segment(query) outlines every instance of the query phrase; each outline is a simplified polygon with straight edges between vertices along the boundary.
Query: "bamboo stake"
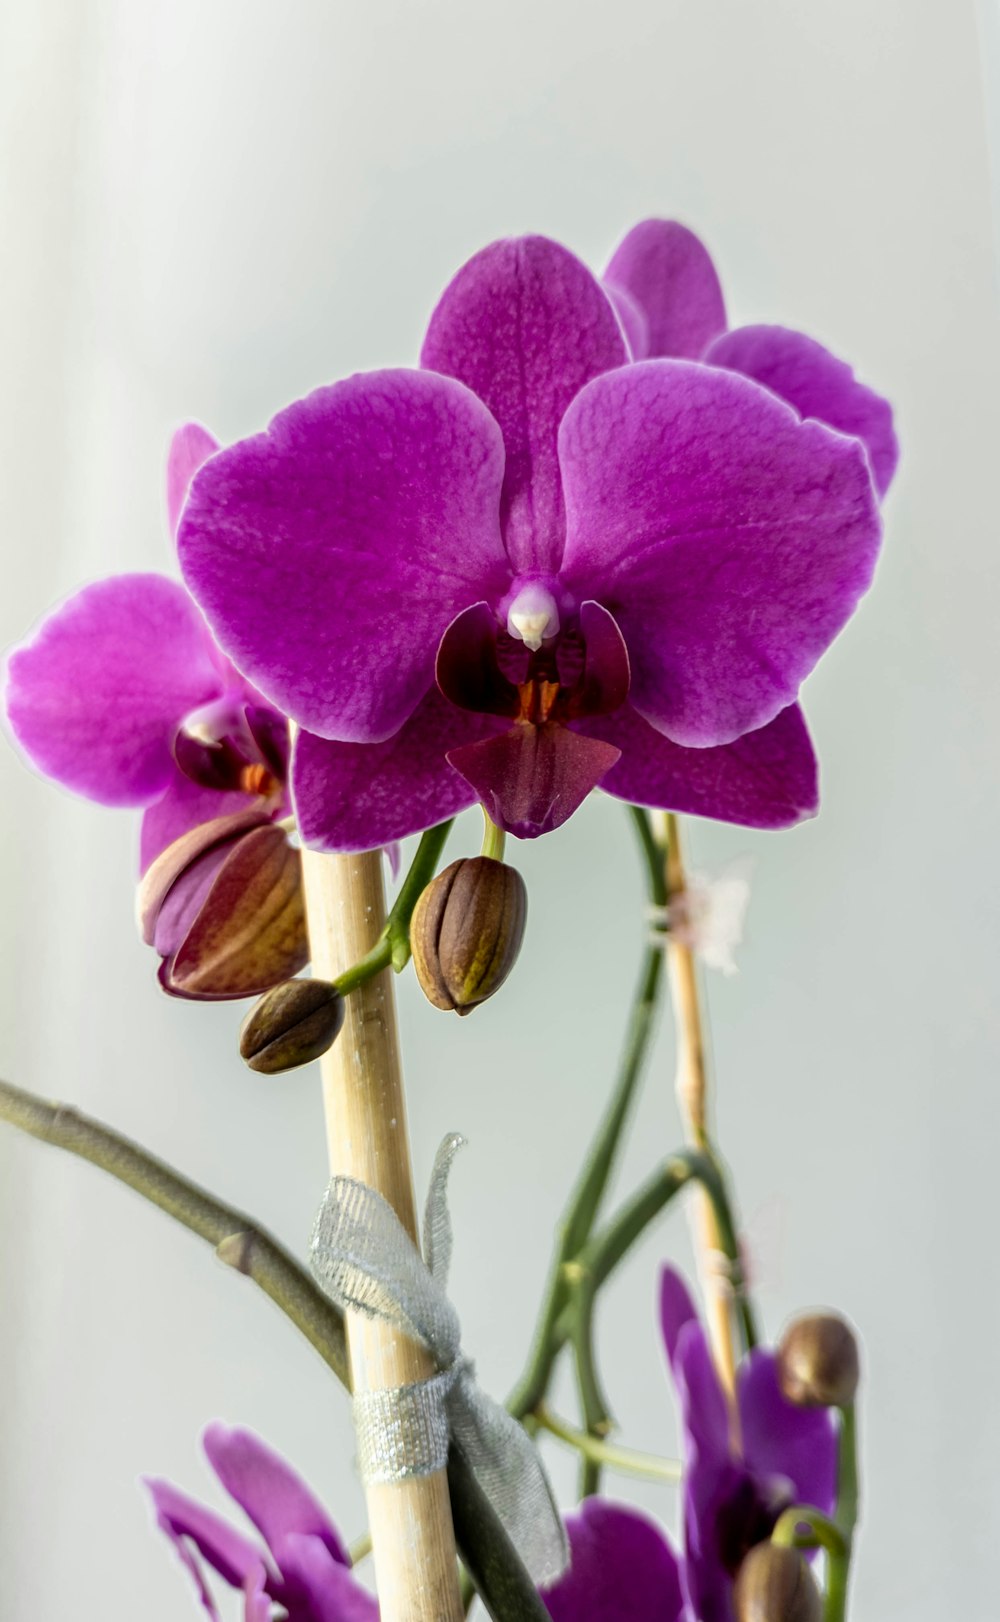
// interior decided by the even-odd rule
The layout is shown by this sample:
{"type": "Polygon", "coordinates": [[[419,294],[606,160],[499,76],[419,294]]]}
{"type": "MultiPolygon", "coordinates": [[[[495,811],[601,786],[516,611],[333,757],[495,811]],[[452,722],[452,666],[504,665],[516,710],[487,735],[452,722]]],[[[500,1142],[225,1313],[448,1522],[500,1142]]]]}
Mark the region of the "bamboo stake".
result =
{"type": "MultiPolygon", "coordinates": [[[[676,1090],[682,1120],[691,1143],[700,1150],[711,1151],[705,1038],[697,968],[693,950],[667,930],[666,955],[677,1034],[676,1090]]],[[[701,1188],[694,1193],[695,1252],[706,1304],[710,1343],[714,1360],[729,1402],[731,1427],[738,1442],[738,1425],[735,1403],[735,1357],[732,1328],[731,1293],[722,1263],[724,1252],[714,1207],[701,1188]]],[[[666,847],[666,879],[668,904],[685,890],[686,878],[677,815],[665,813],[663,831],[666,847]]]]}
{"type": "MultiPolygon", "coordinates": [[[[331,1173],[356,1177],[384,1195],[415,1240],[417,1228],[391,970],[384,970],[348,997],[345,1026],[337,1041],[320,1062],[331,1173]]],[[[381,1622],[463,1622],[457,1562],[446,1472],[366,1488],[381,1622]]],[[[372,948],[386,920],[381,852],[336,857],[303,850],[303,875],[313,971],[329,980],[372,948]]],[[[392,1326],[354,1314],[347,1314],[347,1333],[355,1390],[387,1389],[424,1379],[435,1372],[427,1351],[392,1326]]]]}

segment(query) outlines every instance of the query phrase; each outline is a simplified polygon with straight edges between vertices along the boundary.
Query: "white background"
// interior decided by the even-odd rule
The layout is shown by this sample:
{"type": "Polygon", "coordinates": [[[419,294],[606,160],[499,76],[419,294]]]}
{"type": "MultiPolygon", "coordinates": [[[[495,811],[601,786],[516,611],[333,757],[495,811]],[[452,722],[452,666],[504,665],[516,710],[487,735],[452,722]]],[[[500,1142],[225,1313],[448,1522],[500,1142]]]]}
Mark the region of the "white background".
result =
{"type": "MultiPolygon", "coordinates": [[[[772,1331],[800,1304],[835,1303],[865,1331],[865,1513],[853,1615],[857,1622],[986,1622],[997,1615],[1000,1426],[996,1376],[997,741],[998,345],[981,49],[969,0],[464,0],[313,3],[9,0],[0,19],[2,643],[15,641],[62,593],[113,570],[170,566],[160,487],[168,431],[190,415],[232,440],[314,385],[356,368],[412,362],[436,294],[469,253],[502,233],[543,230],[599,266],[628,224],[652,212],[678,216],[701,232],[717,258],[734,320],[785,321],[824,339],[897,401],[904,455],[876,588],[805,694],[824,769],[821,819],[773,837],[702,824],[692,834],[703,866],[753,853],[756,885],[741,977],[710,986],[721,1132],[759,1257],[762,1303],[772,1331]]],[[[135,1477],[148,1470],[211,1494],[196,1436],[214,1415],[254,1425],[309,1475],[350,1537],[363,1527],[344,1397],[282,1318],[200,1244],[91,1169],[0,1130],[0,1617],[164,1622],[193,1613],[183,1574],[150,1528],[135,1477]]],[[[30,775],[9,750],[0,761],[3,869],[0,1070],[108,1118],[302,1247],[325,1176],[317,1078],[255,1079],[234,1055],[238,1011],[164,1000],[131,924],[135,820],[78,802],[30,775]]],[[[522,1359],[560,1202],[611,1074],[642,935],[639,872],[621,810],[596,796],[560,834],[514,852],[531,886],[530,937],[510,990],[468,1022],[445,1018],[400,986],[418,1183],[446,1129],[472,1140],[452,1179],[457,1232],[453,1293],[486,1386],[506,1391],[522,1359]]],[[[601,1351],[626,1442],[670,1451],[674,1411],[652,1325],[657,1262],[688,1253],[685,1221],[674,1215],[638,1251],[603,1303],[601,1351]]],[[[625,1173],[635,1181],[677,1140],[666,1020],[625,1173]]],[[[642,1500],[673,1523],[676,1494],[647,1488],[642,1500]]]]}

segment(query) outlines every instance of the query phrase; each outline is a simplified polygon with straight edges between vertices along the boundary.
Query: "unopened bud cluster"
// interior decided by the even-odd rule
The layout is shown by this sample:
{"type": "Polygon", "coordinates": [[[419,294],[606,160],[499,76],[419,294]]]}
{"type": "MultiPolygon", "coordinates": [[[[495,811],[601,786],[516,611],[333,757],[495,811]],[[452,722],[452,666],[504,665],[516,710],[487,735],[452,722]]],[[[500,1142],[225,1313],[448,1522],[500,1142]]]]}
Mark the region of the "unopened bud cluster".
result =
{"type": "Polygon", "coordinates": [[[494,994],[505,981],[517,958],[523,938],[527,909],[527,893],[522,878],[513,868],[488,856],[457,860],[439,874],[422,893],[412,916],[410,936],[414,965],[422,990],[434,1006],[464,1015],[494,994]]]}
{"type": "Polygon", "coordinates": [[[798,1317],[786,1329],[777,1349],[777,1372],[780,1387],[787,1400],[800,1407],[847,1407],[854,1401],[860,1377],[858,1343],[853,1331],[844,1319],[837,1314],[825,1312],[798,1317]]]}

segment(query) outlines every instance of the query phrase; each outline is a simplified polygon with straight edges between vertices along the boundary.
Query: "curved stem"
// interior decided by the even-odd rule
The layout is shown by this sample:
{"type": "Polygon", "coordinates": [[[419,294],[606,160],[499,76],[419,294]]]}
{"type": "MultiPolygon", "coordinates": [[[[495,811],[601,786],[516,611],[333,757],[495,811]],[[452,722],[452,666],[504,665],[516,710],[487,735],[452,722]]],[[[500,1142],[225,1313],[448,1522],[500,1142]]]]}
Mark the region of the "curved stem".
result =
{"type": "Polygon", "coordinates": [[[98,1166],[215,1247],[221,1261],[250,1277],[307,1338],[345,1387],[350,1387],[343,1315],[287,1251],[252,1218],[222,1202],[131,1141],[71,1107],[45,1101],[4,1081],[0,1081],[0,1117],[27,1133],[98,1166]]]}
{"type": "Polygon", "coordinates": [[[829,1552],[824,1622],[844,1622],[846,1615],[850,1567],[860,1502],[857,1450],[856,1412],[853,1403],[841,1410],[838,1446],[838,1494],[835,1521],[842,1540],[842,1549],[829,1552]]]}
{"type": "Polygon", "coordinates": [[[410,959],[410,922],[418,900],[437,870],[438,863],[454,821],[450,819],[424,831],[410,867],[387,917],[383,938],[389,944],[392,967],[399,973],[410,959]]]}
{"type": "Polygon", "coordinates": [[[845,1541],[842,1533],[833,1521],[811,1506],[794,1505],[781,1514],[771,1534],[771,1542],[780,1547],[811,1548],[822,1547],[831,1558],[842,1555],[845,1550],[845,1541]],[[808,1532],[803,1534],[799,1529],[804,1525],[808,1527],[808,1532]]]}
{"type": "Polygon", "coordinates": [[[482,807],[484,822],[483,840],[481,850],[482,856],[498,861],[503,861],[506,843],[506,833],[494,823],[484,807],[482,807]]]}
{"type": "Polygon", "coordinates": [[[589,1433],[575,1428],[543,1404],[535,1410],[535,1418],[540,1428],[606,1468],[641,1478],[677,1483],[682,1477],[681,1461],[664,1459],[656,1455],[618,1445],[593,1436],[589,1433]]]}

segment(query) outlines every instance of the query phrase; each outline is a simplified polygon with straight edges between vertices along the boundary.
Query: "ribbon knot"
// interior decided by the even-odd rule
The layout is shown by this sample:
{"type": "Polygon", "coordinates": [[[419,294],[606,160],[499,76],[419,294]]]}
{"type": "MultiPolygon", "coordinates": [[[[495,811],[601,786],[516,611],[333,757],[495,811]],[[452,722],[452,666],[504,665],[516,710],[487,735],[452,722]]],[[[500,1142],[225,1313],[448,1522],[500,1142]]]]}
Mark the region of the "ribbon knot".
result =
{"type": "Polygon", "coordinates": [[[436,1472],[445,1467],[450,1443],[461,1450],[504,1525],[533,1580],[539,1585],[554,1583],[568,1565],[568,1548],[564,1527],[536,1447],[521,1425],[477,1385],[474,1364],[462,1353],[459,1319],[445,1292],[452,1248],[452,1231],[447,1202],[447,1180],[454,1157],[466,1140],[456,1133],[446,1137],[436,1156],[425,1210],[424,1237],[425,1259],[386,1200],[369,1186],[349,1177],[335,1177],[330,1183],[316,1220],[311,1247],[311,1270],[327,1294],[343,1308],[389,1322],[428,1349],[438,1372],[425,1380],[400,1387],[357,1392],[353,1398],[360,1470],[364,1483],[391,1482],[436,1472]]]}

